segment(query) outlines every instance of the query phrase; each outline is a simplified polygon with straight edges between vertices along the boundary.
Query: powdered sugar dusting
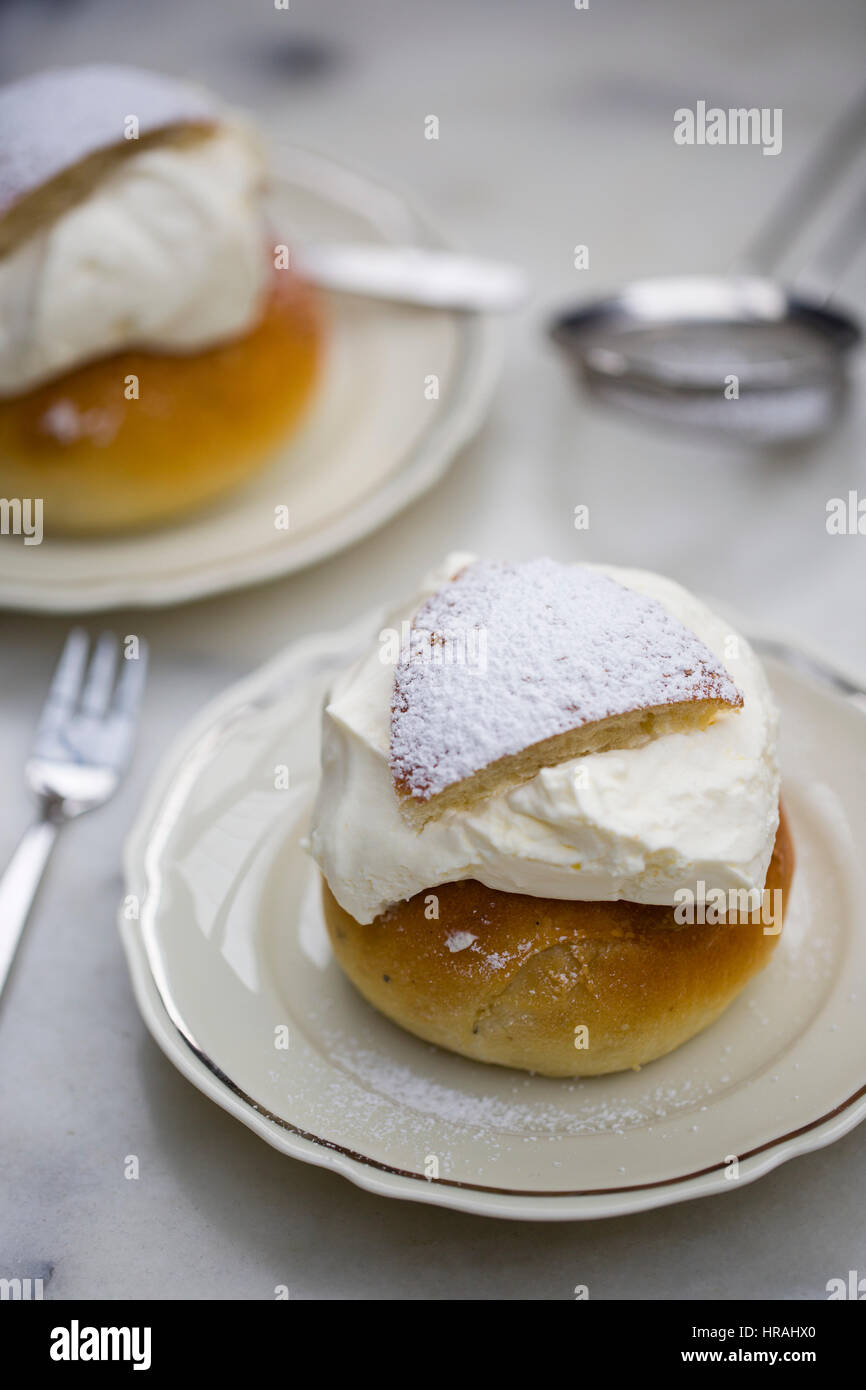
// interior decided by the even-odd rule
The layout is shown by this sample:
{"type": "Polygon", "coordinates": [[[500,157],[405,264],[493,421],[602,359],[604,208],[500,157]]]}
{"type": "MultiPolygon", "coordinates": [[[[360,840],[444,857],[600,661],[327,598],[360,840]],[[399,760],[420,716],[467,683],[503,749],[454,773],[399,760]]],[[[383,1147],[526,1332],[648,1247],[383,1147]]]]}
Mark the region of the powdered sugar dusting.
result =
{"type": "MultiPolygon", "coordinates": [[[[357,1038],[349,1050],[343,1051],[335,1041],[332,1055],[337,1064],[377,1096],[401,1107],[403,1124],[418,1130],[419,1136],[431,1119],[474,1131],[494,1144],[497,1134],[564,1139],[584,1135],[620,1134],[695,1110],[714,1093],[711,1083],[686,1079],[680,1084],[617,1088],[615,1080],[598,1078],[553,1081],[528,1075],[511,1085],[505,1083],[509,1073],[502,1073],[496,1089],[479,1093],[453,1086],[376,1050],[358,1045],[357,1038]],[[634,1096],[625,1092],[635,1088],[634,1096]]],[[[339,1101],[343,1107],[348,1103],[345,1077],[339,1101]]]]}
{"type": "Polygon", "coordinates": [[[513,756],[536,743],[612,716],[674,703],[714,699],[738,708],[743,698],[725,670],[704,643],[656,602],[587,567],[541,559],[521,564],[475,563],[423,604],[413,620],[409,643],[396,670],[391,723],[391,770],[398,789],[422,802],[506,756],[513,756]],[[484,665],[460,659],[463,653],[484,648],[484,665]]]}
{"type": "Polygon", "coordinates": [[[0,216],[17,201],[96,150],[124,143],[124,123],[131,114],[137,116],[139,136],[181,124],[211,124],[216,116],[213,103],[195,89],[166,76],[130,67],[93,65],[48,71],[29,77],[0,89],[0,216]]]}
{"type": "Polygon", "coordinates": [[[456,953],[465,950],[477,940],[477,936],[470,932],[466,931],[451,931],[446,937],[446,944],[449,952],[456,953]]]}

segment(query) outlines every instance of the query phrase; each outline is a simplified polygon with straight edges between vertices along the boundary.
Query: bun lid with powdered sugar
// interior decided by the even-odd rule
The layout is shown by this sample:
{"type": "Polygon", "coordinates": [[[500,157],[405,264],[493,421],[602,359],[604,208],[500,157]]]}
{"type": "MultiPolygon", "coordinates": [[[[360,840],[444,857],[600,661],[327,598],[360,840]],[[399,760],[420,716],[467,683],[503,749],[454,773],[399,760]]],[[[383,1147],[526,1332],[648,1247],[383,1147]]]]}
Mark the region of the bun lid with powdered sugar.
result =
{"type": "Polygon", "coordinates": [[[91,65],[44,71],[0,88],[0,255],[21,236],[29,234],[37,222],[55,216],[88,192],[114,163],[160,139],[169,140],[214,129],[221,121],[220,109],[211,96],[188,83],[131,66],[91,65]],[[135,117],[135,138],[128,137],[129,117],[135,117]]]}
{"type": "Polygon", "coordinates": [[[584,754],[637,746],[663,734],[703,728],[722,710],[739,710],[744,700],[722,664],[701,640],[657,602],[588,567],[542,559],[519,564],[471,563],[424,603],[413,618],[408,648],[397,665],[392,706],[390,760],[396,790],[408,820],[419,826],[448,809],[470,805],[534,778],[540,770],[584,754]],[[463,657],[466,638],[484,636],[484,671],[463,657]]]}

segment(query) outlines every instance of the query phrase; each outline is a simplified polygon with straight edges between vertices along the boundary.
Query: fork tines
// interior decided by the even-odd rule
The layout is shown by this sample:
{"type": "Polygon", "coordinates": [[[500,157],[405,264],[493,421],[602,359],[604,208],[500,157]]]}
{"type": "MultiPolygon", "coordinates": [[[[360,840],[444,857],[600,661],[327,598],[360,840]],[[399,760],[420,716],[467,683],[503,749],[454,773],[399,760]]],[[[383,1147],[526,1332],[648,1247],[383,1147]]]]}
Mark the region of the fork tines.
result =
{"type": "Polygon", "coordinates": [[[148,657],[147,643],[137,638],[135,654],[121,654],[119,641],[114,634],[104,631],[96,641],[89,662],[90,640],[84,629],[76,628],[69,633],[56,669],[37,729],[33,751],[36,756],[74,757],[76,761],[107,757],[115,767],[125,762],[131,749],[132,737],[144,690],[148,657]],[[88,733],[92,735],[93,747],[88,747],[88,733]],[[122,669],[117,679],[118,662],[122,669]]]}

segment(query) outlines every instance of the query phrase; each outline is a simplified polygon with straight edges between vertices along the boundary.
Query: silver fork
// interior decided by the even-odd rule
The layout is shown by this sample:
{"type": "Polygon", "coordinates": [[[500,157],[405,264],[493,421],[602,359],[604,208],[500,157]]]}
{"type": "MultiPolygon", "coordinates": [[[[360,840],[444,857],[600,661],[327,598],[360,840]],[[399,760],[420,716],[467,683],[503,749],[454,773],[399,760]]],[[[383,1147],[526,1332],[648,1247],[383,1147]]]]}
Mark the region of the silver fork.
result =
{"type": "Polygon", "coordinates": [[[88,666],[89,636],[81,629],[74,629],[68,636],[43,709],[24,773],[38,804],[38,817],[23,837],[0,881],[0,995],[6,980],[43,872],[60,828],[67,821],[104,804],[116,792],[131,755],[147,667],[147,645],[140,639],[137,656],[124,656],[122,673],[115,684],[119,642],[108,632],[99,638],[88,666]]]}

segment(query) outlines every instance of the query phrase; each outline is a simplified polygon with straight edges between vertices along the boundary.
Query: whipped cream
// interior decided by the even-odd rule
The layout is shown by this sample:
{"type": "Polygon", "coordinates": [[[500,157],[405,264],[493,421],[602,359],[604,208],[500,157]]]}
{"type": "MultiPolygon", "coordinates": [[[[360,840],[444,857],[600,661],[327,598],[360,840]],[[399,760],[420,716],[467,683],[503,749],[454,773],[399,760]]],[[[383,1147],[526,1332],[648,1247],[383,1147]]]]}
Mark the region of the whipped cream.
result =
{"type": "MultiPolygon", "coordinates": [[[[390,717],[395,668],[382,659],[383,643],[337,681],[323,715],[322,773],[308,844],[339,904],[362,924],[372,922],[388,905],[445,882],[474,878],[495,889],[566,900],[626,900],[657,905],[673,904],[677,889],[763,889],[778,824],[777,712],[763,669],[745,639],[680,585],[649,572],[593,565],[627,588],[656,599],[671,615],[693,631],[724,664],[743,696],[742,710],[720,713],[706,730],[665,735],[636,748],[589,755],[541,770],[532,780],[466,811],[452,809],[417,833],[402,817],[389,768],[390,717]]],[[[421,593],[387,620],[394,629],[474,557],[456,554],[425,579],[421,593]]]]}
{"type": "Polygon", "coordinates": [[[149,146],[121,160],[90,194],[0,259],[0,396],[16,395],[85,361],[129,347],[182,352],[195,351],[243,333],[256,319],[268,270],[259,197],[265,165],[256,144],[243,127],[226,124],[190,144],[149,146]]]}

